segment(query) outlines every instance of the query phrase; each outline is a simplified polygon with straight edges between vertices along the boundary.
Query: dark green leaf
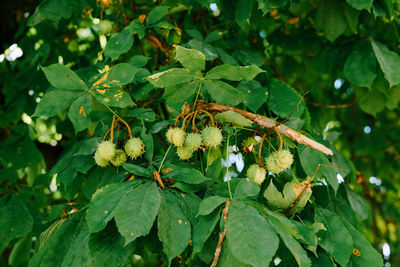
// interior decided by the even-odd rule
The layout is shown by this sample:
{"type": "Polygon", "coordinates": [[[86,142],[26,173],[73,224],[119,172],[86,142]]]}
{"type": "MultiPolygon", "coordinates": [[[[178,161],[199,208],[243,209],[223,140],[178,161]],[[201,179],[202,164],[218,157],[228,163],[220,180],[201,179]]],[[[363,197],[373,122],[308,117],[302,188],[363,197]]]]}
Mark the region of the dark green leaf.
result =
{"type": "Polygon", "coordinates": [[[226,236],[229,243],[230,250],[241,262],[255,266],[268,266],[278,248],[279,241],[276,234],[269,223],[252,207],[236,201],[230,204],[227,223],[227,232],[226,236]]]}
{"type": "Polygon", "coordinates": [[[168,12],[168,7],[166,6],[157,6],[151,10],[147,18],[146,23],[149,25],[155,24],[156,23],[162,19],[168,12]]]}
{"type": "Polygon", "coordinates": [[[354,248],[360,252],[360,255],[358,256],[354,254],[351,255],[350,261],[348,266],[362,267],[367,266],[383,266],[383,261],[382,256],[376,249],[371,246],[370,242],[366,239],[362,233],[361,233],[346,220],[342,219],[343,224],[347,229],[351,236],[354,242],[354,248]]]}
{"type": "Polygon", "coordinates": [[[190,184],[198,184],[208,180],[210,180],[211,179],[204,176],[203,176],[201,172],[193,168],[186,167],[182,167],[177,165],[168,164],[170,165],[167,166],[173,170],[169,172],[164,176],[170,178],[171,178],[176,181],[184,182],[190,184]]]}
{"type": "Polygon", "coordinates": [[[121,183],[117,184],[111,184],[101,188],[97,190],[90,201],[88,210],[86,216],[87,223],[89,227],[91,233],[98,232],[104,229],[109,221],[114,217],[115,213],[115,209],[120,202],[131,189],[133,185],[130,183],[121,183]]]}
{"type": "Polygon", "coordinates": [[[163,251],[167,257],[168,263],[179,254],[184,251],[189,244],[191,233],[191,229],[190,224],[183,212],[175,196],[171,192],[167,191],[163,191],[161,204],[158,213],[157,226],[158,224],[158,236],[163,244],[163,251]]]}
{"type": "Polygon", "coordinates": [[[90,122],[89,117],[90,111],[91,113],[92,103],[92,98],[90,94],[84,94],[74,101],[71,105],[68,112],[68,116],[74,126],[76,132],[78,132],[88,128],[90,122]]]}
{"type": "Polygon", "coordinates": [[[51,85],[58,89],[71,90],[88,90],[86,84],[81,80],[79,76],[74,73],[71,69],[66,66],[59,64],[54,64],[47,67],[41,67],[47,79],[51,85]]]}
{"type": "Polygon", "coordinates": [[[235,106],[242,102],[243,102],[244,98],[242,93],[237,89],[226,83],[221,81],[214,81],[204,80],[203,85],[209,93],[214,100],[219,103],[224,104],[235,106]]]}
{"type": "Polygon", "coordinates": [[[234,192],[234,199],[242,199],[249,198],[257,196],[260,190],[260,186],[258,185],[252,180],[245,178],[246,179],[241,179],[239,183],[238,183],[234,192]]]}
{"type": "Polygon", "coordinates": [[[329,254],[342,266],[346,266],[350,259],[350,257],[354,248],[354,244],[351,235],[341,220],[339,216],[332,212],[324,208],[316,207],[315,210],[315,221],[320,222],[325,226],[326,231],[320,231],[318,235],[320,239],[319,245],[329,254]]]}
{"type": "Polygon", "coordinates": [[[343,70],[344,74],[349,81],[354,84],[360,86],[370,87],[373,81],[376,77],[376,59],[370,44],[369,42],[364,42],[360,45],[355,47],[350,55],[347,59],[343,70]]]}
{"type": "Polygon", "coordinates": [[[156,87],[167,87],[189,82],[196,78],[197,78],[190,70],[181,68],[173,68],[171,69],[157,73],[147,77],[147,80],[156,87]]]}
{"type": "Polygon", "coordinates": [[[125,245],[130,243],[140,236],[145,236],[149,233],[157,214],[157,212],[160,206],[160,202],[161,198],[157,187],[156,182],[152,182],[139,185],[129,192],[119,203],[115,211],[115,219],[118,229],[118,230],[125,239],[125,245]]]}
{"type": "Polygon", "coordinates": [[[332,168],[325,166],[319,166],[318,172],[316,173],[319,164],[329,165],[330,166],[332,165],[324,154],[309,147],[308,146],[300,145],[298,148],[300,159],[301,165],[307,175],[311,177],[315,174],[315,175],[314,179],[318,179],[319,177],[323,177],[327,179],[327,181],[332,187],[335,191],[338,189],[339,185],[337,178],[336,171],[332,168]]]}
{"type": "Polygon", "coordinates": [[[105,56],[109,57],[113,60],[115,60],[119,58],[121,54],[123,54],[129,51],[133,44],[134,40],[132,34],[129,30],[125,30],[115,35],[108,41],[104,51],[105,55],[105,56]]]}
{"type": "Polygon", "coordinates": [[[24,236],[29,233],[32,229],[33,225],[33,219],[31,214],[25,204],[20,198],[14,196],[4,205],[0,207],[0,240],[2,240],[0,244],[0,251],[3,251],[4,247],[8,245],[11,240],[24,236]]]}
{"type": "Polygon", "coordinates": [[[66,254],[61,266],[64,267],[77,266],[86,267],[90,267],[92,259],[91,258],[89,249],[88,244],[90,234],[88,225],[84,225],[80,232],[73,240],[66,254]]]}
{"type": "Polygon", "coordinates": [[[54,116],[68,108],[74,100],[78,98],[85,93],[81,91],[55,90],[53,90],[45,94],[37,106],[35,111],[32,116],[45,116],[49,117],[54,116]]]}
{"type": "MultiPolygon", "coordinates": [[[[301,267],[306,266],[311,266],[311,262],[307,255],[306,251],[303,249],[296,239],[292,236],[292,232],[288,232],[287,224],[291,223],[287,218],[282,216],[281,220],[279,220],[275,217],[270,216],[268,219],[271,224],[282,240],[293,255],[296,260],[297,264],[301,267]],[[282,223],[283,220],[287,221],[286,223],[282,223]]],[[[294,224],[293,227],[295,228],[294,224]]]]}
{"type": "Polygon", "coordinates": [[[207,215],[209,214],[226,201],[227,200],[223,197],[217,196],[213,196],[202,199],[204,200],[200,203],[199,210],[197,216],[202,215],[207,215]]]}
{"type": "Polygon", "coordinates": [[[115,107],[124,108],[129,106],[133,106],[134,104],[131,98],[127,92],[120,88],[113,88],[111,89],[97,89],[92,92],[94,92],[94,96],[96,100],[105,105],[112,106],[110,107],[115,107]]]}
{"type": "Polygon", "coordinates": [[[261,86],[261,85],[258,81],[254,80],[252,81],[243,81],[239,83],[238,88],[242,93],[244,96],[244,103],[251,111],[256,112],[267,100],[268,96],[268,92],[266,88],[261,86]]]}
{"type": "Polygon", "coordinates": [[[154,152],[154,147],[153,136],[150,134],[146,133],[146,128],[144,127],[143,126],[140,135],[140,137],[142,140],[145,146],[145,152],[144,157],[150,162],[152,161],[154,152]]]}
{"type": "Polygon", "coordinates": [[[131,243],[127,245],[124,245],[124,239],[118,232],[114,222],[112,220],[103,231],[98,233],[92,234],[89,239],[89,246],[90,252],[96,267],[123,266],[128,262],[134,251],[135,247],[135,243],[131,243]]]}
{"type": "Polygon", "coordinates": [[[347,0],[347,3],[354,8],[358,10],[362,10],[364,9],[369,11],[371,9],[373,2],[373,0],[347,0]]]}
{"type": "Polygon", "coordinates": [[[203,54],[199,51],[198,50],[185,48],[181,46],[175,45],[175,51],[176,53],[175,60],[179,61],[182,65],[184,67],[191,70],[199,70],[201,71],[205,69],[205,55],[203,54]]]}
{"type": "Polygon", "coordinates": [[[117,86],[119,86],[131,83],[135,77],[135,75],[140,69],[135,67],[130,64],[126,63],[121,63],[115,65],[111,67],[106,78],[107,79],[98,86],[103,87],[104,87],[104,84],[108,85],[112,87],[117,86]]]}
{"type": "Polygon", "coordinates": [[[215,227],[219,221],[220,217],[220,209],[216,209],[218,210],[215,210],[211,213],[205,216],[199,216],[199,217],[196,223],[194,224],[193,229],[192,237],[193,243],[193,254],[195,254],[201,251],[208,238],[209,238],[214,231],[215,227]]]}
{"type": "Polygon", "coordinates": [[[135,174],[133,175],[141,176],[147,178],[153,177],[152,176],[152,174],[150,170],[142,167],[138,165],[136,165],[129,163],[124,163],[120,165],[124,168],[124,169],[130,173],[135,174]]]}
{"type": "Polygon", "coordinates": [[[386,79],[390,83],[390,87],[391,87],[400,83],[400,72],[396,71],[400,68],[400,56],[396,53],[388,49],[386,45],[376,41],[371,38],[371,42],[375,55],[384,74],[386,79]]]}
{"type": "Polygon", "coordinates": [[[292,117],[299,117],[303,113],[305,109],[305,105],[303,101],[297,106],[301,98],[299,94],[292,88],[278,79],[272,79],[271,82],[270,92],[270,96],[268,101],[268,105],[271,110],[276,114],[282,118],[286,118],[293,112],[292,117]]]}
{"type": "Polygon", "coordinates": [[[213,80],[214,79],[224,79],[234,81],[239,81],[244,80],[249,81],[254,79],[259,73],[264,72],[266,72],[254,65],[248,66],[241,66],[223,65],[219,65],[208,71],[205,77],[207,79],[213,80]]]}

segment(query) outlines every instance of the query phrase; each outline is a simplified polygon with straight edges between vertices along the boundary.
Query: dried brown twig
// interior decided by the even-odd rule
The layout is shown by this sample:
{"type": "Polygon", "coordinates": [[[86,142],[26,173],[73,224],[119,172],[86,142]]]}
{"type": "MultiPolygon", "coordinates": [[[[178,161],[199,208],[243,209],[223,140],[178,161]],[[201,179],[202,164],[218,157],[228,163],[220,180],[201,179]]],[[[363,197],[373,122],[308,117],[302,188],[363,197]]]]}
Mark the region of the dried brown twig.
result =
{"type": "Polygon", "coordinates": [[[215,251],[214,258],[210,267],[216,267],[218,262],[222,247],[223,241],[225,237],[226,233],[226,227],[228,215],[228,212],[230,203],[229,199],[226,199],[226,205],[222,212],[223,212],[224,220],[224,231],[222,232],[220,232],[219,237],[218,243],[215,251]]]}
{"type": "MultiPolygon", "coordinates": [[[[200,110],[202,109],[205,110],[217,112],[222,112],[230,110],[234,111],[240,114],[248,119],[252,121],[261,127],[270,129],[276,127],[277,131],[281,134],[298,143],[306,145],[316,150],[328,155],[333,155],[332,150],[321,144],[292,129],[269,118],[256,114],[249,112],[230,106],[221,104],[213,103],[206,103],[202,101],[198,101],[195,109],[200,110]]],[[[182,109],[185,111],[190,110],[190,105],[182,109]]]]}

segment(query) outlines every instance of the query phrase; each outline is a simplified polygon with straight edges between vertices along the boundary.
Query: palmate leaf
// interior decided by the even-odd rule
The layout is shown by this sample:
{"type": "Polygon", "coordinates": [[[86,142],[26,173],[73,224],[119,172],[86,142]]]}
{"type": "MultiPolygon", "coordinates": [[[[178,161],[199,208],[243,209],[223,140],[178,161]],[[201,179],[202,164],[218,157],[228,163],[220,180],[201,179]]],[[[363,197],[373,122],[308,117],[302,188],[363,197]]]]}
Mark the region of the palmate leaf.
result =
{"type": "Polygon", "coordinates": [[[129,192],[127,194],[120,202],[115,210],[115,219],[118,229],[118,230],[125,239],[125,245],[130,243],[140,236],[144,236],[149,233],[157,214],[160,204],[161,198],[155,181],[150,183],[146,183],[139,185],[129,192]]]}
{"type": "Polygon", "coordinates": [[[227,225],[227,232],[226,237],[229,243],[229,249],[237,259],[244,263],[254,266],[268,266],[278,247],[279,241],[275,232],[269,223],[251,206],[235,201],[230,204],[227,225]]]}

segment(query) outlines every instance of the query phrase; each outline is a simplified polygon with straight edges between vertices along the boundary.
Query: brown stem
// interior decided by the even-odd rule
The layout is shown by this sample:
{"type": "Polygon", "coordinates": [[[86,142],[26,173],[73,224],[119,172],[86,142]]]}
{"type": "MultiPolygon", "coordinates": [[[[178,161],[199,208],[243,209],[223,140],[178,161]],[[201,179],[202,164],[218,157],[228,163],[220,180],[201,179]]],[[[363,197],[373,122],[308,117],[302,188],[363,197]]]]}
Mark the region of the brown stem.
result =
{"type": "Polygon", "coordinates": [[[131,138],[133,138],[133,136],[130,128],[128,123],[124,120],[122,118],[118,118],[119,121],[123,123],[126,127],[128,131],[130,139],[131,138]]]}
{"type": "Polygon", "coordinates": [[[193,132],[197,132],[196,124],[195,120],[196,122],[196,118],[198,111],[195,111],[193,116],[192,123],[192,130],[193,132]]]}
{"type": "Polygon", "coordinates": [[[298,108],[300,104],[304,98],[307,93],[308,95],[308,91],[301,96],[303,97],[301,97],[296,105],[296,106],[289,115],[288,117],[278,124],[283,124],[289,120],[290,118],[298,108]]]}
{"type": "Polygon", "coordinates": [[[313,106],[315,106],[323,108],[331,109],[342,108],[346,108],[352,106],[356,101],[356,97],[349,103],[333,105],[326,105],[318,103],[311,102],[307,101],[307,103],[313,106]]]}
{"type": "Polygon", "coordinates": [[[198,101],[196,108],[198,110],[206,110],[211,111],[222,112],[230,110],[234,111],[249,119],[261,127],[266,128],[271,128],[276,127],[280,134],[281,134],[296,142],[306,145],[316,150],[328,155],[333,155],[332,150],[321,144],[284,125],[277,122],[269,118],[256,114],[239,109],[231,106],[214,103],[206,103],[202,101],[198,101]]]}
{"type": "Polygon", "coordinates": [[[282,149],[283,145],[283,140],[280,133],[279,132],[277,128],[278,127],[273,127],[273,128],[277,135],[279,139],[279,143],[280,141],[278,151],[280,151],[282,149]]]}
{"type": "Polygon", "coordinates": [[[199,112],[201,112],[206,113],[209,117],[211,121],[211,125],[214,126],[215,125],[213,115],[207,111],[205,110],[199,110],[199,112]]]}
{"type": "Polygon", "coordinates": [[[183,120],[181,129],[185,130],[186,129],[185,124],[186,120],[188,120],[188,118],[190,122],[190,116],[191,117],[193,113],[189,113],[189,114],[185,116],[183,120]]]}
{"type": "Polygon", "coordinates": [[[116,116],[114,114],[113,117],[111,128],[110,137],[110,141],[113,142],[113,134],[114,130],[113,132],[115,123],[116,116]]]}
{"type": "Polygon", "coordinates": [[[262,150],[264,139],[265,141],[266,134],[264,133],[260,142],[258,154],[258,164],[260,167],[264,167],[264,165],[261,159],[262,150]]]}
{"type": "Polygon", "coordinates": [[[218,243],[216,248],[213,261],[210,267],[216,267],[218,262],[222,247],[223,241],[225,237],[226,233],[226,227],[228,215],[228,212],[230,203],[229,199],[226,199],[226,205],[224,209],[223,208],[224,224],[224,231],[222,232],[220,232],[219,237],[218,243]]]}
{"type": "Polygon", "coordinates": [[[177,127],[178,123],[178,122],[180,118],[181,117],[187,114],[183,113],[181,113],[176,117],[175,122],[175,127],[177,127]]]}

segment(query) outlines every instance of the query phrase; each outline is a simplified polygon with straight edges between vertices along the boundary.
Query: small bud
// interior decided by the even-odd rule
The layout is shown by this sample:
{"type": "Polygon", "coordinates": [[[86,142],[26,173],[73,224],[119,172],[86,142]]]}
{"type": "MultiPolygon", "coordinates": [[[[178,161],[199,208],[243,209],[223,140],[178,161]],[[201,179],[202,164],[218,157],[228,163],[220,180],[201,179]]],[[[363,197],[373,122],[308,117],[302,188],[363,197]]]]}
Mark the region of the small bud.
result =
{"type": "Polygon", "coordinates": [[[253,137],[247,137],[242,143],[243,148],[244,152],[249,153],[251,153],[255,151],[255,145],[259,144],[258,143],[257,140],[253,137]]]}
{"type": "Polygon", "coordinates": [[[293,161],[293,156],[290,152],[289,150],[283,150],[275,152],[274,152],[269,155],[266,159],[266,166],[267,170],[273,173],[277,174],[287,169],[292,165],[293,161]]]}
{"type": "Polygon", "coordinates": [[[193,156],[193,152],[191,150],[184,146],[182,146],[177,148],[177,154],[181,161],[182,160],[188,160],[193,156]]]}
{"type": "Polygon", "coordinates": [[[115,166],[120,166],[121,164],[126,162],[127,158],[125,152],[121,149],[117,149],[115,155],[114,159],[110,162],[115,166]]]}
{"type": "Polygon", "coordinates": [[[200,134],[196,133],[190,133],[186,135],[186,137],[185,141],[184,146],[193,152],[197,150],[201,146],[202,142],[202,138],[200,134]]]}
{"type": "Polygon", "coordinates": [[[202,133],[203,143],[206,147],[210,148],[212,147],[214,148],[220,145],[221,145],[222,140],[223,138],[221,130],[216,127],[212,126],[211,127],[207,127],[203,129],[202,133]]]}
{"type": "Polygon", "coordinates": [[[96,152],[98,153],[98,157],[99,157],[108,162],[109,161],[114,157],[116,148],[115,144],[110,141],[102,141],[102,142],[98,144],[96,152]]]}
{"type": "Polygon", "coordinates": [[[144,145],[141,139],[139,138],[130,138],[126,143],[124,147],[125,151],[126,154],[130,157],[134,159],[141,156],[144,152],[144,145]]]}
{"type": "Polygon", "coordinates": [[[186,134],[185,131],[179,128],[169,128],[166,134],[167,139],[170,143],[176,145],[174,146],[180,147],[184,145],[185,137],[186,134]]]}
{"type": "Polygon", "coordinates": [[[260,185],[265,179],[266,177],[266,170],[258,165],[257,164],[253,164],[248,168],[247,173],[247,177],[251,179],[256,183],[260,185]]]}

